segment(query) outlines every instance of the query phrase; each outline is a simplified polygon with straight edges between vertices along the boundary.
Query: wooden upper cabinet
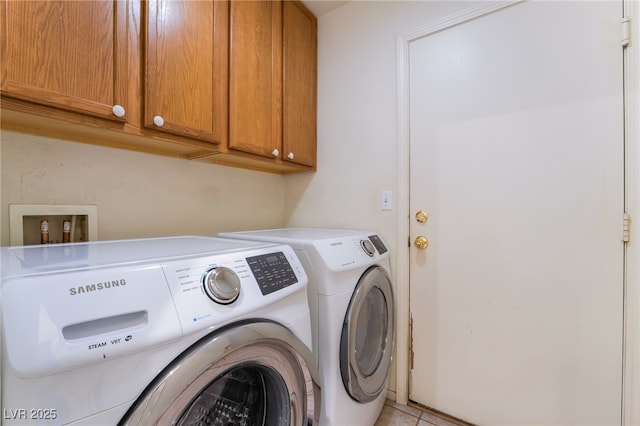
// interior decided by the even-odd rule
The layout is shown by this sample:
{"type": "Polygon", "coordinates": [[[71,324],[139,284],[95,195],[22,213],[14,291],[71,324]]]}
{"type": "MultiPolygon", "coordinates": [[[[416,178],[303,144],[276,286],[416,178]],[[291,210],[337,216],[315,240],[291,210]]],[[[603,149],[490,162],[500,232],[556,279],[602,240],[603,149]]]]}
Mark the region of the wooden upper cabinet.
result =
{"type": "Polygon", "coordinates": [[[0,37],[0,89],[3,96],[93,116],[126,122],[127,96],[127,63],[128,57],[127,34],[127,1],[20,1],[4,0],[0,5],[0,20],[2,31],[0,37]],[[113,109],[117,105],[123,107],[113,109]]]}
{"type": "Polygon", "coordinates": [[[228,77],[228,3],[224,1],[191,1],[151,0],[147,3],[147,27],[145,41],[144,125],[149,128],[215,143],[226,142],[227,127],[228,77]]]}
{"type": "Polygon", "coordinates": [[[229,90],[229,147],[263,156],[279,158],[281,149],[282,127],[281,116],[282,76],[282,3],[278,1],[231,1],[230,6],[230,61],[229,90]]]}
{"type": "Polygon", "coordinates": [[[283,5],[283,119],[283,159],[308,166],[316,166],[317,138],[317,20],[300,2],[285,1],[283,5]]]}
{"type": "Polygon", "coordinates": [[[183,0],[58,0],[0,0],[0,90],[3,128],[149,152],[164,153],[236,166],[287,173],[314,169],[316,164],[317,39],[316,19],[299,0],[183,0]]]}
{"type": "Polygon", "coordinates": [[[229,148],[312,167],[316,164],[317,19],[298,1],[232,1],[230,7],[229,148]]]}

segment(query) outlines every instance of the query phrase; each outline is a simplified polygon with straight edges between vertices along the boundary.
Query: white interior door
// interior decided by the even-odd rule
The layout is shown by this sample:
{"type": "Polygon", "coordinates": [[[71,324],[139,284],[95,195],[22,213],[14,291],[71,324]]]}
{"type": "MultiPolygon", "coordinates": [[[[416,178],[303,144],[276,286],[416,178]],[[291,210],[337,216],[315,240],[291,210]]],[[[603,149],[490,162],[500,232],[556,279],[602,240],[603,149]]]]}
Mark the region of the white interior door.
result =
{"type": "Polygon", "coordinates": [[[426,249],[411,248],[410,297],[414,359],[410,377],[409,399],[474,423],[498,425],[608,425],[621,423],[623,268],[622,220],[623,216],[624,173],[621,22],[622,2],[538,2],[520,3],[429,34],[410,44],[410,230],[412,240],[422,234],[431,242],[426,249]],[[422,224],[412,216],[421,209],[430,217],[422,224]]]}

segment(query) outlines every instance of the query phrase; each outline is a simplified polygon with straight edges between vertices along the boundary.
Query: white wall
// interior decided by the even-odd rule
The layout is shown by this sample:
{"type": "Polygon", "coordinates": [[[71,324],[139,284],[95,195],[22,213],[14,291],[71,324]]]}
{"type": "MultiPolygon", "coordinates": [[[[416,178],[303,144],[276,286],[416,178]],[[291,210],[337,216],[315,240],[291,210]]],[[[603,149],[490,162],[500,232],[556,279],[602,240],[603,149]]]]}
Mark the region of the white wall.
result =
{"type": "Polygon", "coordinates": [[[396,99],[396,39],[398,35],[436,18],[466,7],[470,3],[460,2],[353,1],[318,18],[318,173],[286,176],[285,212],[288,226],[315,226],[370,229],[379,232],[389,243],[394,240],[396,212],[381,211],[379,207],[379,191],[387,189],[397,192],[396,183],[396,99]]]}
{"type": "Polygon", "coordinates": [[[367,229],[379,232],[395,252],[397,210],[381,211],[379,205],[379,191],[392,189],[395,197],[402,188],[397,188],[397,58],[396,45],[398,36],[417,27],[470,6],[472,2],[398,1],[352,1],[318,19],[318,171],[314,174],[293,175],[285,177],[285,213],[287,226],[312,226],[367,229]]]}
{"type": "Polygon", "coordinates": [[[219,232],[254,227],[278,227],[284,225],[284,185],[283,176],[97,146],[1,131],[1,244],[9,245],[9,204],[94,204],[98,206],[98,237],[102,240],[188,234],[213,236],[219,232]]]}
{"type": "MultiPolygon", "coordinates": [[[[379,191],[392,190],[396,200],[399,192],[407,189],[398,187],[397,128],[397,59],[396,45],[398,36],[419,26],[467,7],[473,3],[459,2],[354,1],[318,18],[318,171],[312,175],[294,175],[285,177],[285,211],[287,226],[306,226],[365,229],[378,232],[390,247],[393,265],[395,252],[399,249],[396,234],[398,215],[397,204],[392,211],[381,211],[379,205],[379,191]]],[[[392,399],[396,386],[396,376],[393,370],[389,385],[392,399]]],[[[396,286],[408,286],[408,282],[396,282],[396,272],[391,270],[396,286]]],[[[400,318],[399,326],[403,326],[406,319],[400,318]]]]}

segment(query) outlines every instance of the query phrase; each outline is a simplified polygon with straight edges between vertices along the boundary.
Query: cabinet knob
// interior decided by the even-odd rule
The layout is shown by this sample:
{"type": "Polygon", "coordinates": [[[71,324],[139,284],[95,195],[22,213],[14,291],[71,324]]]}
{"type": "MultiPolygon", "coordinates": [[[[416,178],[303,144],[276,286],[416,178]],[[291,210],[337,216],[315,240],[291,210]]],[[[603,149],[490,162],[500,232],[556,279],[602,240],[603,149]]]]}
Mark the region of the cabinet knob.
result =
{"type": "Polygon", "coordinates": [[[114,105],[112,109],[113,114],[117,117],[121,117],[120,118],[125,116],[126,111],[124,107],[120,105],[114,105]]]}
{"type": "Polygon", "coordinates": [[[272,154],[274,157],[278,157],[279,155],[279,151],[278,149],[274,149],[272,152],[272,154]]]}
{"type": "Polygon", "coordinates": [[[295,157],[293,152],[289,152],[291,153],[288,153],[287,157],[288,159],[293,160],[294,158],[295,157]]]}
{"type": "Polygon", "coordinates": [[[164,125],[164,119],[160,116],[154,116],[153,121],[156,126],[161,127],[164,125]]]}

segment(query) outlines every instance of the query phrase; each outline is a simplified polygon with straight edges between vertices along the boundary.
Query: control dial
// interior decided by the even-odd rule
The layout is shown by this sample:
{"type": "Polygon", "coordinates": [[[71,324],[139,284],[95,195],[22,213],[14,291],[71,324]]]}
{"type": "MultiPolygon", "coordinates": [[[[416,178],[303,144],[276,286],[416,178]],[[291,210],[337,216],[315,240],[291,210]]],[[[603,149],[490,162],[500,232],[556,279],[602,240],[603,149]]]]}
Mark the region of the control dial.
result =
{"type": "Polygon", "coordinates": [[[363,240],[361,240],[360,243],[362,248],[368,256],[373,257],[375,253],[375,249],[372,243],[367,239],[363,240]]]}
{"type": "Polygon", "coordinates": [[[232,269],[225,267],[212,267],[205,271],[202,278],[205,292],[214,302],[221,304],[229,304],[234,302],[239,296],[241,288],[241,283],[239,277],[232,269]]]}

